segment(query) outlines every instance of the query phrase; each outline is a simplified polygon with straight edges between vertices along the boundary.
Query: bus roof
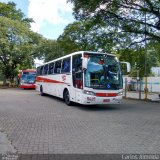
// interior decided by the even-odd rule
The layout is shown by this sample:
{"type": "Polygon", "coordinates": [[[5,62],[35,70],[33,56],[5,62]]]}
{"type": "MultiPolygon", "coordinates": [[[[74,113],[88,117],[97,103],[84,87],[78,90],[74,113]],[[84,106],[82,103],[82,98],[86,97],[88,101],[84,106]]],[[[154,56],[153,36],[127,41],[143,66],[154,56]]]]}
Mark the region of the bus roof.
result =
{"type": "Polygon", "coordinates": [[[76,51],[78,52],[74,52],[64,56],[54,59],[43,64],[37,67],[40,67],[46,64],[59,60],[69,57],[73,55],[85,53],[94,54],[103,54],[113,56],[115,57],[115,55],[107,53],[101,52],[87,51],[76,51]]]}
{"type": "Polygon", "coordinates": [[[27,70],[22,70],[22,72],[36,72],[36,69],[25,69],[27,70]]]}

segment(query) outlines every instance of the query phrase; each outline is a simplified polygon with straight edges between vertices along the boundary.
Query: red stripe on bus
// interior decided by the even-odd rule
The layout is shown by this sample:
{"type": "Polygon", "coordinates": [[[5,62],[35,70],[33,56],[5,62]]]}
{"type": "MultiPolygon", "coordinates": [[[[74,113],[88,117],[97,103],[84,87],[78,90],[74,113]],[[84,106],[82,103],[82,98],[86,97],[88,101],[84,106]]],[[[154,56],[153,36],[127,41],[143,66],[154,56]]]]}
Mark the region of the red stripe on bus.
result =
{"type": "Polygon", "coordinates": [[[96,96],[101,97],[113,97],[117,96],[117,93],[96,93],[96,96]]]}
{"type": "Polygon", "coordinates": [[[37,77],[36,80],[37,82],[41,82],[54,83],[64,83],[64,82],[53,80],[46,78],[41,77],[37,77]]]}
{"type": "Polygon", "coordinates": [[[22,85],[19,85],[20,88],[25,89],[35,89],[35,84],[29,85],[24,85],[26,84],[22,85]]]}

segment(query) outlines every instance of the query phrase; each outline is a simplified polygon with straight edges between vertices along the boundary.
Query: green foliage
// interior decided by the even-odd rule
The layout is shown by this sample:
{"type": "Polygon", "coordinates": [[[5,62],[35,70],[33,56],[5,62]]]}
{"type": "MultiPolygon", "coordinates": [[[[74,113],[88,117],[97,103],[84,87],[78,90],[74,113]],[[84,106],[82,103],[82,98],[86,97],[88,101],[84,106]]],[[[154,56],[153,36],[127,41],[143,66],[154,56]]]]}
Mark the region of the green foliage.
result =
{"type": "Polygon", "coordinates": [[[36,49],[36,55],[37,55],[39,59],[44,59],[45,61],[46,62],[47,62],[54,59],[59,57],[63,55],[62,51],[61,50],[60,45],[56,42],[58,41],[53,40],[49,40],[49,39],[42,38],[37,48],[36,49]]]}
{"type": "Polygon", "coordinates": [[[0,56],[1,74],[3,75],[5,84],[6,80],[7,79],[11,81],[13,80],[13,79],[17,74],[19,70],[19,69],[23,69],[30,68],[33,66],[33,59],[38,56],[37,49],[38,45],[40,40],[41,40],[41,36],[36,33],[32,32],[30,29],[30,23],[34,21],[30,18],[26,18],[23,13],[19,10],[16,9],[16,4],[13,2],[9,2],[8,4],[0,2],[0,52],[0,56]]]}
{"type": "MultiPolygon", "coordinates": [[[[0,69],[0,80],[1,82],[4,78],[3,74],[2,73],[2,69],[0,69]]],[[[0,68],[2,68],[2,63],[0,61],[0,68]]]]}
{"type": "Polygon", "coordinates": [[[107,30],[102,26],[98,25],[96,26],[92,26],[92,22],[88,21],[78,21],[68,25],[65,29],[63,33],[58,39],[57,41],[60,45],[64,52],[65,53],[67,54],[75,51],[84,50],[89,50],[96,51],[100,48],[102,48],[106,51],[110,52],[115,44],[114,45],[113,34],[108,32],[111,30],[107,30]]]}
{"type": "Polygon", "coordinates": [[[17,10],[16,8],[16,4],[13,2],[9,2],[8,4],[0,2],[0,14],[2,17],[6,17],[12,19],[12,20],[16,20],[21,21],[23,19],[24,15],[21,11],[22,10],[17,10]]]}
{"type": "Polygon", "coordinates": [[[113,37],[114,31],[111,35],[110,31],[111,29],[110,30],[106,30],[102,25],[92,26],[92,22],[90,21],[77,21],[73,23],[68,25],[64,30],[63,34],[59,36],[59,38],[55,41],[44,39],[41,42],[38,48],[37,52],[44,58],[46,62],[65,55],[72,53],[77,51],[84,50],[98,51],[98,49],[102,48],[107,52],[111,52],[113,47],[115,44],[113,37]]]}
{"type": "MultiPolygon", "coordinates": [[[[135,50],[131,49],[126,49],[117,51],[120,61],[126,61],[130,62],[131,66],[132,66],[132,70],[131,71],[130,76],[136,77],[137,75],[137,70],[140,78],[141,78],[145,76],[145,50],[144,46],[143,48],[140,47],[135,50]]],[[[159,54],[159,52],[155,50],[153,50],[153,47],[148,46],[147,49],[146,56],[147,68],[146,73],[147,71],[147,76],[151,76],[151,67],[155,66],[159,66],[159,59],[157,55],[159,54]]]]}
{"type": "Polygon", "coordinates": [[[32,64],[33,58],[35,54],[34,49],[36,47],[35,38],[36,35],[38,40],[38,35],[37,35],[30,30],[27,25],[17,20],[12,20],[8,18],[4,17],[0,17],[0,61],[1,61],[3,65],[2,68],[2,72],[5,76],[5,78],[12,79],[17,75],[17,66],[20,65],[22,69],[22,66],[32,66],[32,64]]]}
{"type": "Polygon", "coordinates": [[[16,6],[17,5],[13,2],[8,2],[7,4],[5,3],[0,2],[0,16],[2,17],[6,17],[13,20],[17,20],[22,22],[28,25],[29,27],[30,25],[31,24],[29,23],[34,22],[32,18],[26,18],[23,12],[19,9],[17,11],[16,6]]]}
{"type": "MultiPolygon", "coordinates": [[[[64,31],[62,35],[58,38],[57,42],[59,45],[62,51],[66,54],[68,54],[75,51],[82,50],[89,50],[96,51],[99,49],[97,48],[102,48],[107,52],[111,52],[117,55],[121,61],[127,61],[131,63],[132,69],[131,73],[129,74],[132,76],[137,76],[137,71],[139,75],[139,77],[143,77],[144,76],[145,56],[145,49],[144,45],[140,46],[137,44],[133,47],[128,48],[128,45],[132,43],[131,33],[131,35],[125,34],[125,39],[124,37],[124,33],[123,35],[115,33],[117,31],[112,28],[107,27],[109,28],[107,29],[103,28],[103,25],[92,25],[92,22],[88,21],[84,22],[85,21],[81,21],[79,22],[75,22],[67,26],[64,31]],[[122,39],[120,43],[119,44],[116,38],[122,39]],[[134,68],[135,64],[136,62],[136,68],[135,66],[134,68]]],[[[160,47],[159,42],[155,43],[155,41],[151,42],[147,44],[147,76],[151,75],[151,67],[156,66],[158,66],[160,61],[160,53],[159,55],[160,47]]]]}
{"type": "Polygon", "coordinates": [[[147,39],[150,40],[160,41],[160,9],[159,0],[133,0],[135,1],[127,0],[114,0],[110,1],[98,0],[67,0],[72,3],[73,3],[74,7],[74,14],[76,19],[81,20],[91,20],[94,22],[93,25],[101,24],[112,27],[113,28],[117,28],[117,32],[121,34],[132,33],[132,42],[136,43],[138,38],[140,42],[144,40],[144,36],[142,35],[146,34],[147,35],[147,39]],[[145,21],[145,14],[146,16],[146,24],[145,21]],[[145,28],[145,23],[146,25],[146,31],[145,28]],[[134,40],[133,42],[133,38],[135,38],[134,40]]]}
{"type": "MultiPolygon", "coordinates": [[[[145,53],[146,51],[147,72],[147,76],[151,75],[150,69],[154,66],[160,66],[160,17],[160,4],[158,0],[136,0],[132,1],[128,0],[114,0],[110,1],[98,0],[69,0],[67,1],[73,3],[74,7],[74,14],[76,19],[85,23],[81,24],[86,27],[85,34],[83,38],[87,39],[86,48],[94,47],[91,49],[102,48],[107,51],[117,54],[120,60],[130,62],[132,67],[131,75],[134,76],[138,73],[140,77],[144,77],[145,63],[145,53]],[[86,35],[90,36],[90,39],[85,37],[86,35]],[[145,39],[146,41],[146,48],[145,50],[145,39]],[[136,61],[136,66],[134,65],[136,61]]],[[[78,32],[80,32],[77,28],[78,32]]]]}

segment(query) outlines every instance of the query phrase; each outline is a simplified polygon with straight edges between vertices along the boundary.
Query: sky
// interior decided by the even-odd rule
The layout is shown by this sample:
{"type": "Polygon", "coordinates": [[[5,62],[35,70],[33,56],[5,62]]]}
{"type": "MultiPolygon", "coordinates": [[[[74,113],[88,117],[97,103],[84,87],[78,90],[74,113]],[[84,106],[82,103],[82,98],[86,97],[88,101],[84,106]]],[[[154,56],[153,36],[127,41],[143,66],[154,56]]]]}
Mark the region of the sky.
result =
{"type": "Polygon", "coordinates": [[[56,39],[62,34],[64,29],[68,24],[73,22],[74,21],[75,21],[73,16],[72,13],[72,9],[73,7],[71,3],[67,3],[67,0],[0,0],[0,2],[4,2],[7,3],[10,1],[15,2],[17,5],[17,9],[21,9],[24,14],[29,18],[34,18],[32,19],[36,22],[32,24],[31,25],[31,29],[36,32],[40,33],[42,35],[46,38],[51,39],[56,39]]]}

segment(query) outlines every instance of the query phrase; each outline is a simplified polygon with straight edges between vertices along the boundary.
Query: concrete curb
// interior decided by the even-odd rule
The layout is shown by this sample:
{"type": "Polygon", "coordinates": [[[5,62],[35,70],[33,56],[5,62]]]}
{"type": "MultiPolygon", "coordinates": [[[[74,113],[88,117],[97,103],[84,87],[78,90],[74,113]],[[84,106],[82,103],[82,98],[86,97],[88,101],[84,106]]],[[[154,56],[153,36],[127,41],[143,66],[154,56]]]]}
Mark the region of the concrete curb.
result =
{"type": "Polygon", "coordinates": [[[125,99],[136,100],[149,102],[153,102],[160,103],[160,99],[159,98],[157,99],[150,99],[144,100],[146,99],[140,99],[129,97],[122,97],[125,99]]]}

